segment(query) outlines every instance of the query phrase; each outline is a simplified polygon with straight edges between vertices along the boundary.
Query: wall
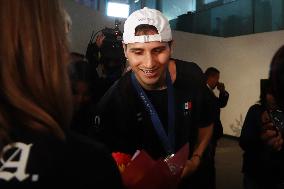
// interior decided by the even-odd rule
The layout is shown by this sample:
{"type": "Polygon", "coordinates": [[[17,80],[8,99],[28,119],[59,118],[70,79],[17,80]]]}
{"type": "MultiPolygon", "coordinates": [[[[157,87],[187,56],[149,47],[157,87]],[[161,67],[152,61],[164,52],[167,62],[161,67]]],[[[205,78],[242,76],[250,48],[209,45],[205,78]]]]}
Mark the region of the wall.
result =
{"type": "MultiPolygon", "coordinates": [[[[284,31],[271,32],[265,33],[227,38],[221,38],[182,32],[178,31],[173,31],[174,41],[174,48],[173,57],[181,59],[196,62],[204,70],[210,66],[217,67],[221,72],[221,76],[220,80],[225,83],[226,88],[230,94],[230,98],[227,106],[222,110],[221,115],[225,134],[238,136],[248,108],[259,99],[259,93],[260,79],[268,77],[269,64],[274,52],[284,43],[284,31]]],[[[64,0],[64,4],[73,21],[71,37],[72,43],[71,50],[82,53],[85,53],[86,48],[92,32],[106,27],[114,27],[114,18],[110,18],[102,15],[84,6],[78,4],[70,0],[64,0]]]]}
{"type": "MultiPolygon", "coordinates": [[[[91,37],[93,31],[96,32],[106,27],[113,28],[114,28],[115,22],[115,18],[113,17],[108,17],[104,15],[103,15],[97,11],[95,11],[88,7],[75,2],[76,1],[70,0],[63,0],[63,3],[65,8],[69,14],[71,18],[72,22],[71,34],[71,51],[78,52],[84,54],[85,54],[87,46],[91,37]]],[[[122,19],[122,26],[119,28],[122,28],[125,19],[122,19]]]]}
{"type": "Polygon", "coordinates": [[[230,94],[230,98],[227,106],[221,110],[221,117],[225,134],[239,136],[241,127],[248,109],[252,105],[259,99],[260,83],[260,79],[268,78],[269,64],[274,53],[284,42],[284,31],[271,32],[265,33],[227,38],[222,38],[206,36],[176,31],[174,33],[175,45],[173,57],[198,63],[203,70],[210,66],[214,66],[220,70],[220,81],[225,83],[226,88],[230,94]]]}

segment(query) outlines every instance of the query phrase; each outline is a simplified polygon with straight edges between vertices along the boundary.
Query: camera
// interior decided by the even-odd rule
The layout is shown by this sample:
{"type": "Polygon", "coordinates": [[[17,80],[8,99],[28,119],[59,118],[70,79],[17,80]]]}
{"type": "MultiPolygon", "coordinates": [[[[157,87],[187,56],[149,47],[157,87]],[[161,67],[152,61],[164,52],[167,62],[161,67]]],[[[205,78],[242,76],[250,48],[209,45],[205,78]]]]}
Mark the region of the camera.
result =
{"type": "Polygon", "coordinates": [[[120,21],[116,19],[115,22],[115,26],[114,28],[110,28],[106,27],[104,29],[100,30],[94,34],[94,32],[92,33],[91,38],[88,45],[86,53],[86,57],[91,64],[95,65],[96,68],[99,64],[100,64],[111,69],[120,69],[124,67],[125,65],[126,60],[124,54],[122,43],[122,33],[119,29],[120,21]],[[97,46],[95,41],[96,39],[96,35],[101,32],[105,37],[101,46],[99,47],[97,46]]]}
{"type": "Polygon", "coordinates": [[[102,32],[105,37],[105,38],[100,49],[100,63],[108,67],[109,69],[114,68],[118,68],[122,66],[124,66],[125,60],[125,58],[122,43],[122,33],[118,30],[110,28],[106,28],[102,30],[102,32]]]}
{"type": "MultiPolygon", "coordinates": [[[[102,53],[106,55],[108,54],[112,54],[113,52],[117,52],[118,49],[119,51],[123,49],[122,44],[122,35],[121,31],[110,28],[106,28],[102,30],[102,32],[105,37],[101,48],[103,49],[102,53]]],[[[118,54],[116,55],[121,56],[121,54],[118,54]]],[[[121,52],[123,52],[122,50],[121,52]]],[[[123,54],[122,55],[123,57],[123,54]]]]}
{"type": "Polygon", "coordinates": [[[274,110],[270,112],[270,117],[273,124],[282,134],[284,130],[284,112],[278,109],[274,110]]]}
{"type": "Polygon", "coordinates": [[[115,40],[120,41],[122,41],[122,32],[120,30],[109,28],[107,28],[107,27],[103,29],[102,32],[106,38],[115,40]]]}

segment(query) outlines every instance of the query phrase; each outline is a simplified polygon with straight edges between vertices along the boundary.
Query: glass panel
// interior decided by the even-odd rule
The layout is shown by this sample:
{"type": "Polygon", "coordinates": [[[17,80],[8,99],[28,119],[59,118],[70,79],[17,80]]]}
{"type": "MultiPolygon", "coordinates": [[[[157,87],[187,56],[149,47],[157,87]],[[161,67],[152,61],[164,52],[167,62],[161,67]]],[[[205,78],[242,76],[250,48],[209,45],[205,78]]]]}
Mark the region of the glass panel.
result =
{"type": "Polygon", "coordinates": [[[161,7],[160,5],[161,10],[169,20],[173,19],[182,14],[184,14],[188,12],[194,12],[196,9],[196,0],[179,0],[174,2],[176,3],[172,3],[172,0],[165,0],[161,1],[161,7]]]}
{"type": "Polygon", "coordinates": [[[255,22],[254,27],[254,32],[265,32],[270,31],[279,30],[283,29],[283,24],[284,26],[283,19],[283,14],[284,2],[281,0],[255,0],[254,3],[254,13],[255,17],[254,18],[255,22]]]}
{"type": "Polygon", "coordinates": [[[142,0],[131,0],[130,2],[129,0],[130,10],[130,14],[136,10],[138,10],[142,8],[142,2],[143,4],[142,0]]]}
{"type": "Polygon", "coordinates": [[[99,6],[99,2],[98,1],[100,0],[74,0],[77,2],[84,5],[89,7],[95,10],[98,10],[99,9],[98,4],[99,6]]]}
{"type": "Polygon", "coordinates": [[[204,0],[204,4],[207,4],[218,1],[219,0],[204,0]]]}
{"type": "Polygon", "coordinates": [[[145,4],[145,7],[156,9],[157,8],[156,5],[156,0],[146,0],[144,6],[145,4]]]}
{"type": "MultiPolygon", "coordinates": [[[[199,8],[196,12],[179,15],[177,19],[170,21],[171,24],[174,29],[196,33],[225,37],[241,35],[254,33],[271,31],[284,29],[284,0],[223,0],[223,4],[212,7],[206,9],[199,4],[199,8]]],[[[169,8],[170,7],[163,7],[169,9],[169,8]]]]}

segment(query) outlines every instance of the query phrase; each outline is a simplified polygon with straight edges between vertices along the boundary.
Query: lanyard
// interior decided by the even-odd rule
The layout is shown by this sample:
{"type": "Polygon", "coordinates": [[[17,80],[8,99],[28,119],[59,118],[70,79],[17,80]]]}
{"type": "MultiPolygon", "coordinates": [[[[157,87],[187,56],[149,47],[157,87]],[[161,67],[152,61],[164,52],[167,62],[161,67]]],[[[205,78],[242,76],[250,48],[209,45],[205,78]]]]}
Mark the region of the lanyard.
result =
{"type": "Polygon", "coordinates": [[[167,135],[162,124],[160,119],[154,107],[144,91],[138,82],[133,72],[132,71],[131,77],[132,83],[137,92],[145,107],[149,114],[150,114],[152,123],[158,135],[160,140],[162,143],[165,150],[168,154],[168,155],[174,153],[175,141],[175,137],[174,124],[175,120],[174,105],[174,95],[172,82],[171,80],[169,71],[167,69],[166,76],[166,80],[168,96],[168,137],[167,135]]]}

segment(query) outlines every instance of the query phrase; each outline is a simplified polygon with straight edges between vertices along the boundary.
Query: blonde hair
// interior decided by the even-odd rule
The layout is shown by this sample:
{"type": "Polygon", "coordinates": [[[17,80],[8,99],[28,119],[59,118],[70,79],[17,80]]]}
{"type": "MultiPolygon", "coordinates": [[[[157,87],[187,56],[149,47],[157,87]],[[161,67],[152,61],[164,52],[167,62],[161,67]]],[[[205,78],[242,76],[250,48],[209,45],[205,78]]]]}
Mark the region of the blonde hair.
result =
{"type": "Polygon", "coordinates": [[[71,93],[67,73],[68,52],[64,27],[64,19],[61,6],[57,0],[10,0],[8,1],[0,1],[0,26],[3,30],[0,35],[0,134],[0,150],[8,141],[10,132],[16,128],[26,129],[34,133],[51,134],[60,139],[65,139],[64,130],[68,126],[72,115],[71,100],[71,93]]]}

